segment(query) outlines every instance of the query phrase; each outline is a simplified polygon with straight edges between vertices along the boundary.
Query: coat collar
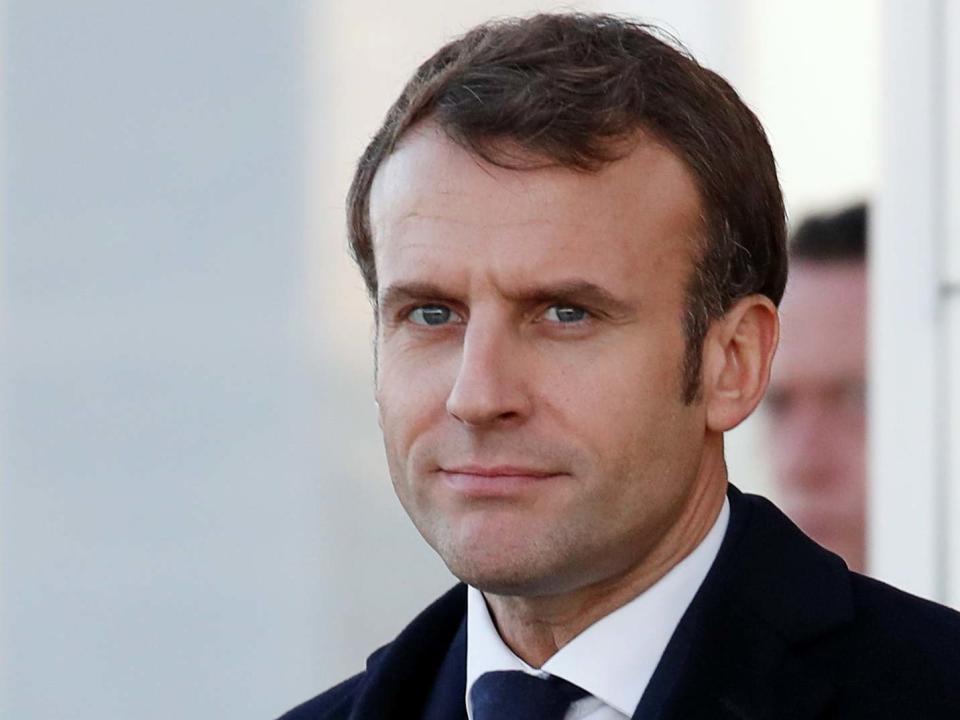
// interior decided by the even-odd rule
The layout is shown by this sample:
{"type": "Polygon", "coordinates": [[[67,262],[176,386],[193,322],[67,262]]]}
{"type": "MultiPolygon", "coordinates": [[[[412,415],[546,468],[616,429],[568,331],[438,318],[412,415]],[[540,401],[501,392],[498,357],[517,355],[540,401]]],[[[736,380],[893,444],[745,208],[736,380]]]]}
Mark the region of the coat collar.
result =
{"type": "Polygon", "coordinates": [[[351,720],[383,720],[387,718],[421,718],[428,705],[434,717],[447,719],[465,717],[464,703],[466,651],[465,613],[466,609],[466,585],[458,584],[422,612],[393,642],[371,655],[367,663],[366,675],[350,717],[351,720]],[[461,715],[456,714],[458,707],[461,715]]]}
{"type": "Polygon", "coordinates": [[[807,539],[777,508],[761,497],[744,495],[730,486],[731,523],[713,567],[687,611],[667,649],[634,718],[669,720],[708,718],[712,720],[808,719],[818,717],[835,690],[826,664],[816,661],[817,644],[853,620],[853,597],[848,570],[840,559],[807,539]]]}

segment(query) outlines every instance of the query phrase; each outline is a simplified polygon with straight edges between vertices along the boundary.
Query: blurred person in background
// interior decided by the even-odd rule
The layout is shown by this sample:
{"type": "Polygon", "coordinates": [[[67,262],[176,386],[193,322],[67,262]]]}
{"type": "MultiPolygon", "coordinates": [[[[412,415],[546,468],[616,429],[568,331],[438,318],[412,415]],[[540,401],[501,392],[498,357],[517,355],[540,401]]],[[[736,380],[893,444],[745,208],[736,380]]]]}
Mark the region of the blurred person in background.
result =
{"type": "Polygon", "coordinates": [[[865,530],[866,458],[866,411],[865,406],[867,293],[866,270],[866,204],[858,204],[833,214],[812,215],[799,226],[790,242],[790,278],[781,307],[781,339],[766,400],[769,417],[777,499],[788,515],[814,540],[842,556],[850,568],[862,573],[866,568],[865,530]]]}
{"type": "Polygon", "coordinates": [[[462,582],[427,608],[390,643],[370,656],[365,670],[286,714],[287,720],[416,718],[470,720],[778,719],[947,718],[960,714],[960,615],[850,572],[839,559],[807,538],[771,502],[728,484],[723,435],[751,414],[765,394],[779,331],[778,305],[786,280],[786,228],[774,159],[761,124],[726,81],[665,41],[651,27],[604,15],[542,15],[482,25],[442,48],[416,71],[359,162],[348,200],[349,236],[376,314],[376,397],[393,488],[419,532],[462,582]]]}

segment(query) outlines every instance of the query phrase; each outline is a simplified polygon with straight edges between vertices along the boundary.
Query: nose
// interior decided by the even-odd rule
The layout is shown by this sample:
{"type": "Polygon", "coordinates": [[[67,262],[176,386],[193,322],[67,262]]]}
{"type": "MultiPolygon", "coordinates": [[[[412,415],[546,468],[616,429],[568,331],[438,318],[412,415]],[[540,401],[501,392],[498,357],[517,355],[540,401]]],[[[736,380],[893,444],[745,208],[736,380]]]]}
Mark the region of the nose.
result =
{"type": "Polygon", "coordinates": [[[457,375],[446,402],[446,409],[456,419],[468,426],[480,427],[520,420],[529,414],[531,406],[526,383],[522,342],[506,324],[480,318],[472,319],[468,323],[464,336],[457,375]]]}

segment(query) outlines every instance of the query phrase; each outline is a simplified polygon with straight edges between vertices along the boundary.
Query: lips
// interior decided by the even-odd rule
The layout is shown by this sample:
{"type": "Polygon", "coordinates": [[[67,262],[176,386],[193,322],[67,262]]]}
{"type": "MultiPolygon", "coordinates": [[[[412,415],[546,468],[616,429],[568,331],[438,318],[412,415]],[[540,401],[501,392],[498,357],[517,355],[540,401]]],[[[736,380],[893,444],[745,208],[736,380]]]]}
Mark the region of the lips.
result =
{"type": "Polygon", "coordinates": [[[550,477],[558,473],[520,466],[508,465],[487,466],[473,465],[442,467],[440,472],[463,475],[472,475],[480,477],[518,477],[541,478],[550,477]]]}
{"type": "Polygon", "coordinates": [[[541,469],[515,465],[497,465],[493,466],[466,465],[443,467],[438,470],[444,481],[456,491],[472,496],[480,497],[484,496],[493,497],[509,495],[528,490],[541,485],[546,481],[562,477],[563,474],[541,469]]]}

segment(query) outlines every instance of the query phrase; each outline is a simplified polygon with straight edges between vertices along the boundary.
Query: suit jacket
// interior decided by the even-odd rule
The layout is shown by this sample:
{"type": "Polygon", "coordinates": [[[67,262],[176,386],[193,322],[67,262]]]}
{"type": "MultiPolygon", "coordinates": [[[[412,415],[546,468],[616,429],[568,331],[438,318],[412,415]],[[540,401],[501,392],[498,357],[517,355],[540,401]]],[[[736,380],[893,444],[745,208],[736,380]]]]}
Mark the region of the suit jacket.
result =
{"type": "MultiPolygon", "coordinates": [[[[849,571],[841,560],[806,537],[772,504],[759,496],[744,495],[730,487],[730,524],[715,562],[674,633],[633,717],[639,720],[755,720],[960,719],[960,614],[849,571]]],[[[369,657],[366,670],[282,716],[282,720],[384,720],[390,718],[438,720],[465,719],[466,587],[460,584],[427,608],[395,640],[369,657]]]]}

